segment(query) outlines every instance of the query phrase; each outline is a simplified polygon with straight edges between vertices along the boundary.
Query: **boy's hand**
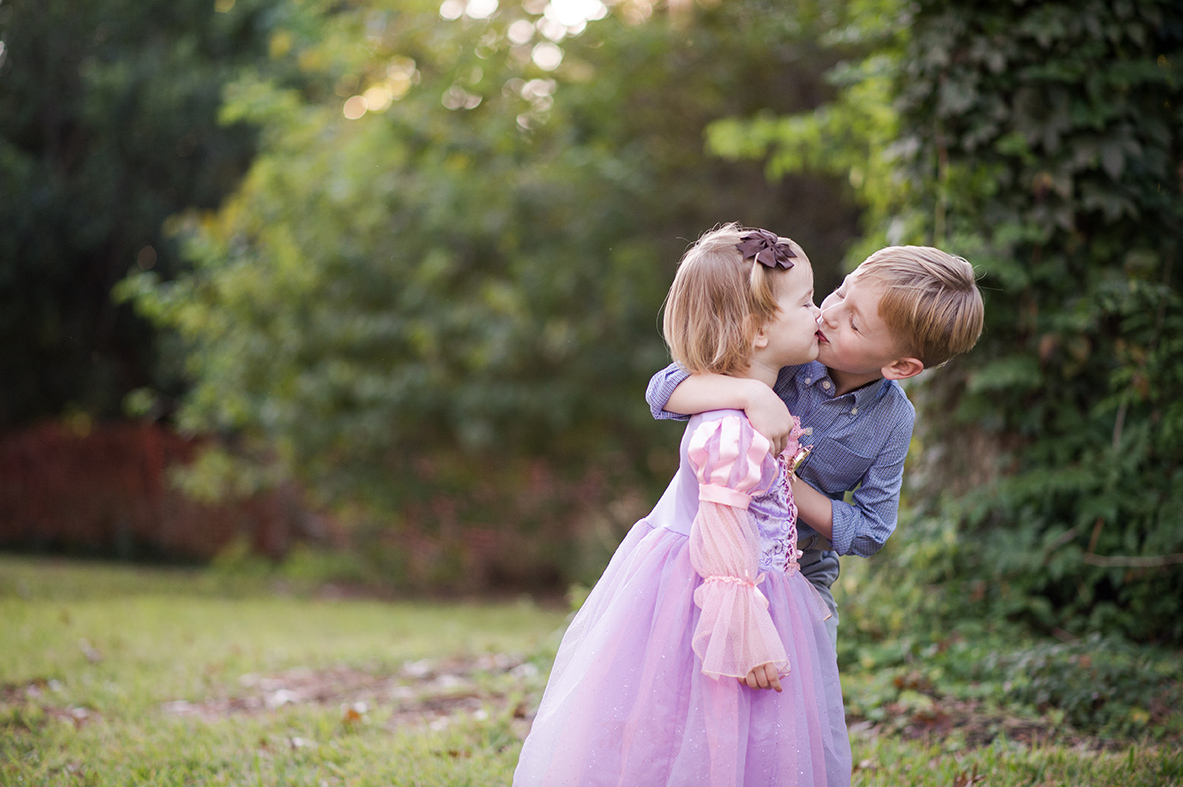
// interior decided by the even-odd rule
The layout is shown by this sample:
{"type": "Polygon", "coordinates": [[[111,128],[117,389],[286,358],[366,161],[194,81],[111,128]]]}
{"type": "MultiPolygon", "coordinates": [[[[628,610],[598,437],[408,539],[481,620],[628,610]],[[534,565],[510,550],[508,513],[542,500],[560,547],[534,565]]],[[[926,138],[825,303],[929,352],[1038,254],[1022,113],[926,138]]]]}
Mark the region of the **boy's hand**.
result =
{"type": "Polygon", "coordinates": [[[755,689],[772,689],[779,693],[783,692],[777,669],[769,663],[753,668],[745,678],[736,678],[741,683],[755,689]]]}
{"type": "Polygon", "coordinates": [[[771,454],[778,457],[786,446],[789,435],[795,424],[786,405],[774,391],[764,384],[750,388],[747,405],[743,409],[754,429],[772,442],[771,454]]]}

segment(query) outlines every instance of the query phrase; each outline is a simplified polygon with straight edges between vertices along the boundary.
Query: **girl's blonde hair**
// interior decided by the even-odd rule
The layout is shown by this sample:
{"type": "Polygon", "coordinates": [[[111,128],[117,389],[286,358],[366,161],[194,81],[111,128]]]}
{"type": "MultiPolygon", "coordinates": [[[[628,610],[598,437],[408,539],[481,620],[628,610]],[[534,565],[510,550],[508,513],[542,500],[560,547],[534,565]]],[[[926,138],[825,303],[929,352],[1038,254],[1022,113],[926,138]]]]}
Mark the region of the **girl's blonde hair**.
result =
{"type": "MultiPolygon", "coordinates": [[[[757,332],[778,312],[776,280],[788,270],[766,267],[750,258],[746,260],[737,248],[745,231],[739,224],[729,223],[703,234],[683,256],[666,300],[662,331],[674,361],[691,373],[741,374],[749,367],[757,332]]],[[[798,245],[788,241],[800,257],[804,256],[798,245]]]]}

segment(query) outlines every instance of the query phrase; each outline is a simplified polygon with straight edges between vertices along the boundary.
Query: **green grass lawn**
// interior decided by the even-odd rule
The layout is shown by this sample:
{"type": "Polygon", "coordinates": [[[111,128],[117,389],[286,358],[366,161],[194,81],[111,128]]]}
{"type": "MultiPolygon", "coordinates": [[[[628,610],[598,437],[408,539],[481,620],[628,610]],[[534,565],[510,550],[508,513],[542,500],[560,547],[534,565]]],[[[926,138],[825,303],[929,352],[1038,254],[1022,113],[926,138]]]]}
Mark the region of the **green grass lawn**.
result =
{"type": "MultiPolygon", "coordinates": [[[[398,602],[326,597],[310,591],[277,590],[267,578],[232,578],[208,572],[118,567],[98,564],[0,557],[0,783],[38,785],[503,785],[508,783],[565,620],[565,612],[524,601],[491,603],[398,602]]],[[[888,732],[890,724],[852,723],[856,785],[1183,785],[1183,756],[1164,741],[1097,745],[1078,739],[1027,746],[999,734],[983,745],[955,731],[920,738],[888,732]]],[[[870,686],[865,675],[850,675],[847,688],[870,686]]]]}

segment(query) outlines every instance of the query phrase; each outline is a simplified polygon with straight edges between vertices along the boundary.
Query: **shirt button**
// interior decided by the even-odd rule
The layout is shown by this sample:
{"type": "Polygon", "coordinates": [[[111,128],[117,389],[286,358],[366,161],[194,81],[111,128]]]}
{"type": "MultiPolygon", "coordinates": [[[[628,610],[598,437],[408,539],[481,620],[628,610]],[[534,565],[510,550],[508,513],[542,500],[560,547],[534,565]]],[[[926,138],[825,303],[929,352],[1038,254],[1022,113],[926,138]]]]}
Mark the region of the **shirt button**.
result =
{"type": "Polygon", "coordinates": [[[828,380],[826,380],[822,382],[822,386],[825,390],[829,390],[832,386],[831,387],[831,382],[828,380]]]}
{"type": "Polygon", "coordinates": [[[802,430],[802,434],[806,436],[809,436],[813,434],[813,428],[811,427],[807,427],[802,430]]]}
{"type": "Polygon", "coordinates": [[[858,407],[853,407],[850,412],[851,415],[857,415],[858,411],[858,407]]]}
{"type": "Polygon", "coordinates": [[[805,377],[804,383],[807,385],[812,384],[813,381],[811,377],[807,377],[806,379],[805,377]]]}

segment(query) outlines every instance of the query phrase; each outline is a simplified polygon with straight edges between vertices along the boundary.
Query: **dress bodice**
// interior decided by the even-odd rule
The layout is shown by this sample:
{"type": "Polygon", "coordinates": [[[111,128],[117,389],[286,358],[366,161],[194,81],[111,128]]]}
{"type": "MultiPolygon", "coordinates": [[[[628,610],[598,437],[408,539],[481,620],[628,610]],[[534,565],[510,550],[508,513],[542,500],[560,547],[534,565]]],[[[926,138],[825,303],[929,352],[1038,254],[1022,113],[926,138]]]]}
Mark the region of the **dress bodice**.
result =
{"type": "MultiPolygon", "coordinates": [[[[761,477],[751,501],[748,510],[759,531],[761,547],[759,567],[762,572],[782,572],[797,568],[797,511],[788,481],[787,463],[782,457],[779,461],[766,455],[760,469],[761,477]]],[[[688,535],[699,506],[699,481],[688,457],[690,437],[702,422],[732,415],[743,415],[742,411],[721,410],[695,416],[689,420],[681,445],[680,467],[660,500],[646,519],[652,524],[688,535]]]]}
{"type": "Polygon", "coordinates": [[[761,571],[784,572],[799,569],[798,559],[802,554],[797,548],[797,508],[792,496],[788,478],[787,462],[783,454],[777,462],[778,472],[777,479],[766,492],[753,498],[748,510],[759,531],[761,550],[759,565],[761,571]]]}

